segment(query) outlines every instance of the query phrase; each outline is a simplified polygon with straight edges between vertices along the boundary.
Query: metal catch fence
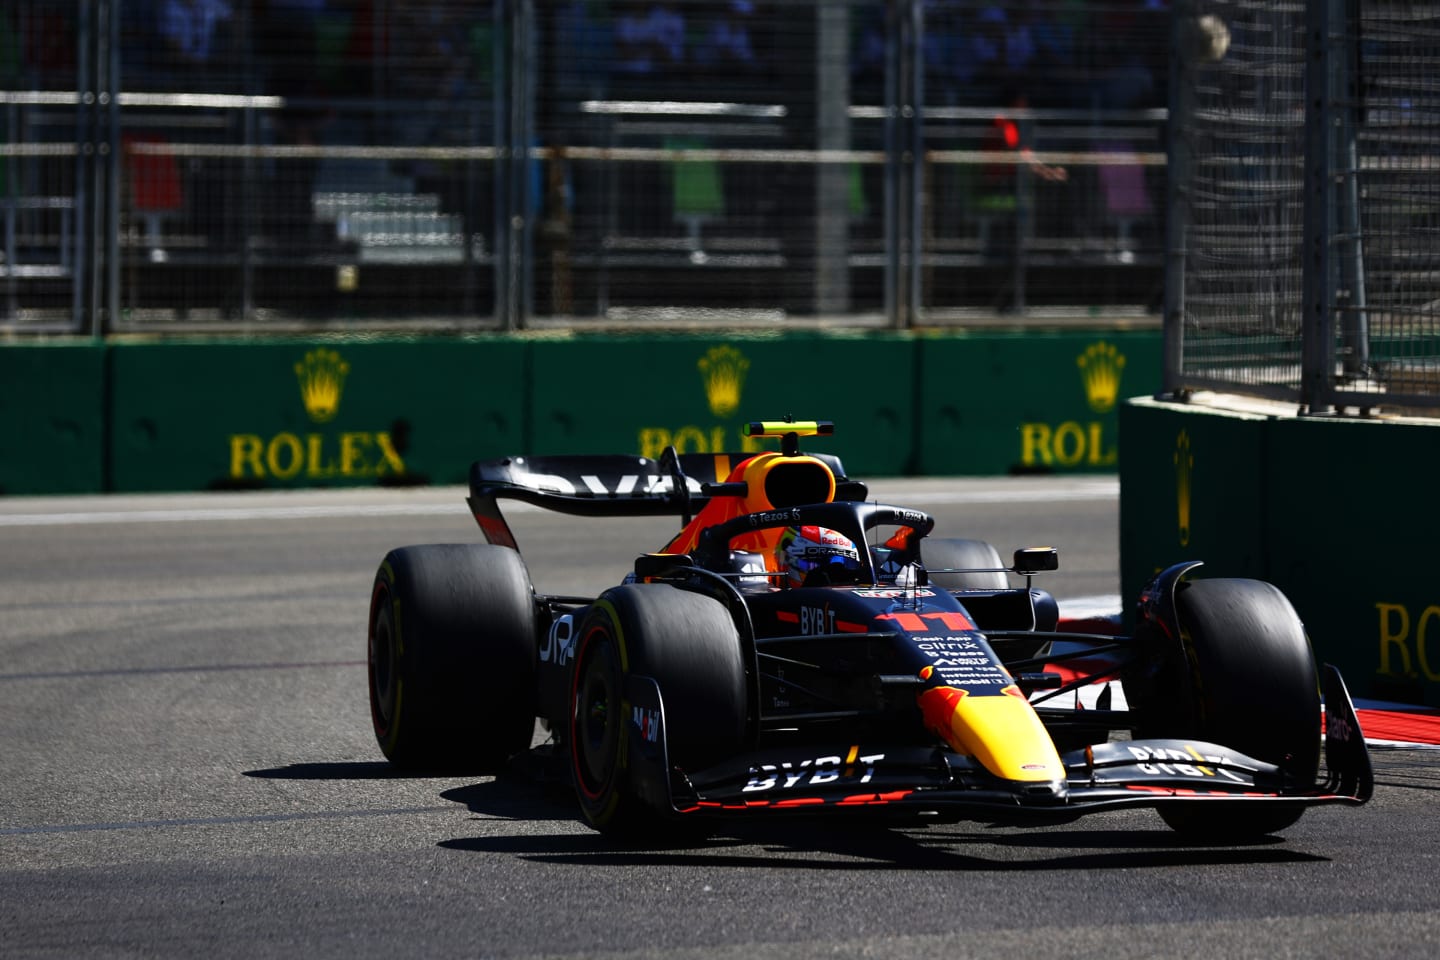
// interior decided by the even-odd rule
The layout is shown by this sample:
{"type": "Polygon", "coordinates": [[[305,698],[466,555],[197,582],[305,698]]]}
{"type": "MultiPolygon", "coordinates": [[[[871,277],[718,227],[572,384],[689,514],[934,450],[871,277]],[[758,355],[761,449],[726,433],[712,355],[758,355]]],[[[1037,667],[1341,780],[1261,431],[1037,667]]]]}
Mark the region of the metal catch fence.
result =
{"type": "Polygon", "coordinates": [[[1440,96],[1433,79],[1440,64],[1440,7],[1432,3],[1334,0],[1305,4],[1197,0],[1176,8],[1172,100],[1166,386],[1168,390],[1217,389],[1293,401],[1309,412],[1340,408],[1440,408],[1440,262],[1432,241],[1439,230],[1440,96]]]}
{"type": "Polygon", "coordinates": [[[0,9],[0,328],[16,331],[140,332],[376,328],[500,328],[597,322],[730,325],[809,321],[901,326],[1049,310],[1147,312],[1159,308],[1163,251],[1164,4],[1148,0],[1035,0],[1023,5],[971,0],[54,0],[16,0],[0,9]]]}

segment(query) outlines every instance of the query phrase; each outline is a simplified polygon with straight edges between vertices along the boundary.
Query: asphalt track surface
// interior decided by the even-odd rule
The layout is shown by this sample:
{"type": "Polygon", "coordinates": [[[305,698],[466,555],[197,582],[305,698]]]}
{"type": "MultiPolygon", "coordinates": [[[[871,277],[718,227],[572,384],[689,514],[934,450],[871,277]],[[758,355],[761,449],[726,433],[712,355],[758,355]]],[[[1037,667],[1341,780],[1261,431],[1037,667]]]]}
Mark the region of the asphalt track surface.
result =
{"type": "MultiPolygon", "coordinates": [[[[273,957],[546,956],[705,957],[1434,956],[1440,933],[1439,751],[1377,752],[1377,796],[1366,808],[1314,810],[1282,837],[1239,846],[1186,846],[1147,811],[1097,815],[1065,827],[1031,831],[966,824],[901,829],[865,824],[750,824],[694,848],[635,849],[612,845],[576,821],[567,788],[518,773],[497,779],[398,777],[385,766],[370,734],[364,662],[365,611],[374,566],[392,545],[478,539],[458,489],[324,494],[0,500],[0,957],[273,957]]],[[[1063,567],[1046,582],[1061,599],[1114,595],[1118,573],[1115,480],[1020,479],[874,483],[881,498],[935,511],[941,533],[986,537],[1001,547],[1055,544],[1063,567]]],[[[540,590],[595,591],[617,580],[634,554],[657,546],[674,526],[665,520],[578,521],[524,509],[512,518],[540,590]]]]}

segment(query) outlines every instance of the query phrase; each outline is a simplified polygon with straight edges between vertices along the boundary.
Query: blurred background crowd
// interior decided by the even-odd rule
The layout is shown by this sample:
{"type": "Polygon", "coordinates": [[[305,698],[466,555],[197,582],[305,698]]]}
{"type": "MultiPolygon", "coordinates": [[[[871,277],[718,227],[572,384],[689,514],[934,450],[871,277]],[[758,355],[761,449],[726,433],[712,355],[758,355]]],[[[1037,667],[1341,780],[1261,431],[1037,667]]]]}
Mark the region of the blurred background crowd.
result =
{"type": "Polygon", "coordinates": [[[1164,0],[832,0],[7,0],[0,8],[0,78],[7,111],[3,163],[9,210],[7,323],[81,322],[80,300],[110,303],[105,325],[192,322],[368,322],[400,316],[482,325],[504,315],[620,319],[678,310],[855,318],[881,315],[907,296],[911,318],[1093,306],[1150,313],[1159,304],[1169,13],[1164,0]],[[89,171],[83,139],[112,143],[121,161],[89,171]],[[85,261],[117,264],[99,292],[73,270],[85,261]],[[115,95],[108,112],[83,98],[90,89],[115,95]],[[906,273],[918,274],[919,295],[899,294],[906,273]]]}

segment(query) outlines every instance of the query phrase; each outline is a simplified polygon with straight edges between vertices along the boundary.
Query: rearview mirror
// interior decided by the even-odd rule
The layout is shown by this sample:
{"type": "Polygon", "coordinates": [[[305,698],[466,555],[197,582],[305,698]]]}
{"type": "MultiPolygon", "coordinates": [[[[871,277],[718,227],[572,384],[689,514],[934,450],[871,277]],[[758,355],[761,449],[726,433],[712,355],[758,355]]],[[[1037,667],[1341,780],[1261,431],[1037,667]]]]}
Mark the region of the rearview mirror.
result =
{"type": "Polygon", "coordinates": [[[696,566],[694,560],[691,556],[683,554],[660,554],[646,553],[636,558],[634,569],[636,577],[642,580],[657,577],[661,577],[680,568],[696,566]]]}
{"type": "Polygon", "coordinates": [[[1058,569],[1058,554],[1056,549],[1052,547],[1027,547],[1018,549],[1014,552],[1014,573],[1022,575],[1030,575],[1041,572],[1053,571],[1058,569]]]}

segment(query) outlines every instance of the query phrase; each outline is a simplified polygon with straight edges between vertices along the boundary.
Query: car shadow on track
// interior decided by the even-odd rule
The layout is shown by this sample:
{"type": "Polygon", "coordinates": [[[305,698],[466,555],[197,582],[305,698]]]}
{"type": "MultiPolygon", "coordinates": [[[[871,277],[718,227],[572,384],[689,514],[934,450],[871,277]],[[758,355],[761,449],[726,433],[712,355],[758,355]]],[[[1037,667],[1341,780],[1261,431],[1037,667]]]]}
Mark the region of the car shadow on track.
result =
{"type": "Polygon", "coordinates": [[[362,780],[407,779],[412,778],[385,761],[351,761],[347,762],[322,762],[296,763],[274,768],[244,771],[243,776],[264,779],[328,781],[326,780],[362,780]]]}
{"type": "Polygon", "coordinates": [[[574,821],[576,830],[562,834],[496,834],[449,839],[437,845],[449,850],[510,855],[533,862],[598,866],[686,865],[736,868],[773,867],[831,870],[864,869],[1006,871],[1109,869],[1185,866],[1327,862],[1326,858],[1283,847],[1282,838],[1266,837],[1244,843],[1198,844],[1165,829],[994,829],[981,824],[948,824],[930,828],[847,819],[801,820],[716,824],[717,834],[709,838],[658,835],[653,841],[618,842],[583,827],[568,786],[554,782],[537,783],[518,777],[502,778],[444,792],[441,797],[465,805],[481,818],[574,821]]]}
{"type": "Polygon", "coordinates": [[[440,795],[443,799],[466,806],[471,812],[488,819],[497,818],[542,821],[574,821],[578,814],[569,788],[552,782],[539,782],[511,774],[503,774],[493,780],[443,791],[440,795]]]}
{"type": "Polygon", "coordinates": [[[598,866],[675,866],[800,868],[822,870],[876,869],[995,872],[1066,870],[1131,870],[1139,868],[1328,862],[1326,858],[1286,849],[1245,847],[1203,847],[1176,845],[1174,840],[1156,846],[1128,831],[1108,832],[1103,852],[1070,852],[1065,838],[1039,838],[1022,853],[1007,844],[992,844],[988,850],[966,849],[965,842],[954,837],[921,839],[904,832],[889,830],[838,833],[832,829],[812,843],[802,832],[793,831],[782,841],[758,842],[751,836],[718,838],[685,847],[639,848],[621,845],[597,834],[468,837],[440,842],[439,847],[460,851],[507,854],[540,863],[598,866]],[[1054,854],[1034,857],[1034,852],[1049,847],[1054,854]]]}
{"type": "MultiPolygon", "coordinates": [[[[518,758],[499,776],[441,791],[440,798],[466,807],[479,820],[573,822],[575,830],[558,834],[502,834],[455,838],[437,845],[450,850],[510,855],[533,862],[596,865],[687,865],[742,868],[777,867],[829,870],[867,869],[1007,871],[1146,868],[1151,867],[1326,862],[1326,858],[1286,848],[1279,837],[1265,837],[1242,843],[1211,844],[1192,842],[1168,830],[1152,826],[1144,814],[1132,815],[1136,828],[994,828],[981,824],[899,824],[848,818],[715,822],[713,837],[658,835],[648,842],[618,842],[590,830],[581,823],[570,784],[540,757],[518,758]]],[[[318,780],[426,779],[400,772],[384,761],[299,763],[245,772],[246,776],[269,779],[318,780]]]]}
{"type": "MultiPolygon", "coordinates": [[[[439,794],[442,799],[467,806],[471,811],[488,819],[537,820],[574,820],[577,815],[569,785],[517,759],[512,766],[495,777],[481,782],[444,790],[439,794]]],[[[356,780],[423,780],[438,779],[434,774],[404,772],[383,761],[322,762],[296,763],[274,768],[243,771],[244,776],[262,779],[325,781],[356,780]]]]}

